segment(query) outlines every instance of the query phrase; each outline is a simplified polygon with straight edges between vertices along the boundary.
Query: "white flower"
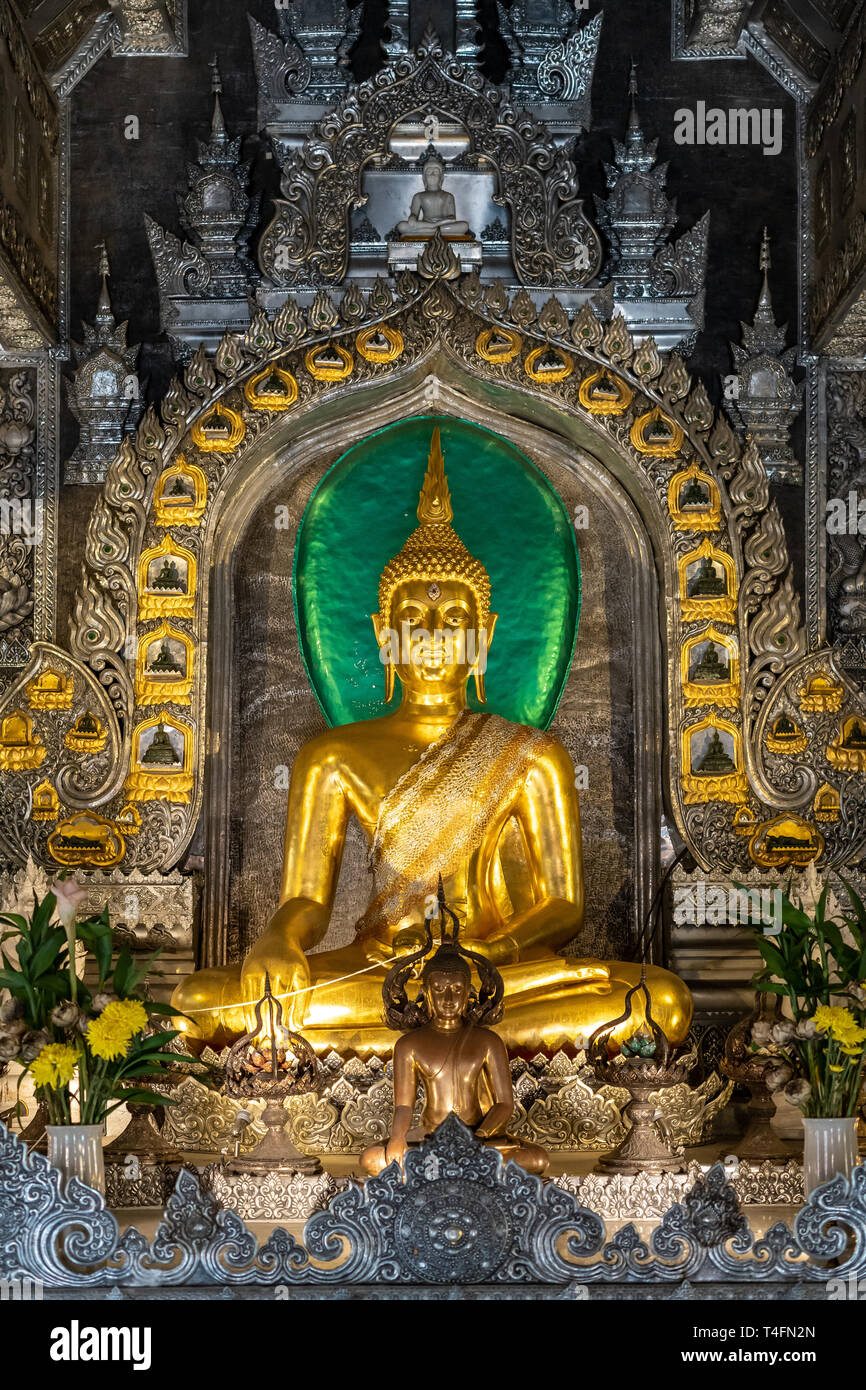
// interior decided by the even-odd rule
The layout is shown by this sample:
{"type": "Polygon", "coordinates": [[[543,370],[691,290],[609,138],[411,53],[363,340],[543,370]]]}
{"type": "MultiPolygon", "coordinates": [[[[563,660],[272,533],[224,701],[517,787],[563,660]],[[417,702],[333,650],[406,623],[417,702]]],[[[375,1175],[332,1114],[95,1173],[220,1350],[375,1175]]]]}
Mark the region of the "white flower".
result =
{"type": "Polygon", "coordinates": [[[64,1002],[55,1006],[50,1015],[51,1021],[54,1025],[62,1029],[69,1029],[78,1026],[82,1016],[82,1012],[78,1006],[69,1002],[64,1002]]]}
{"type": "Polygon", "coordinates": [[[809,1082],[802,1078],[790,1080],[784,1087],[783,1092],[784,1096],[794,1105],[799,1106],[803,1105],[808,1099],[811,1093],[811,1087],[809,1082]]]}
{"type": "Polygon", "coordinates": [[[67,929],[73,925],[78,908],[87,896],[87,889],[71,877],[63,879],[55,879],[51,886],[51,890],[56,898],[56,910],[62,924],[67,929]]]}
{"type": "Polygon", "coordinates": [[[751,1030],[752,1040],[760,1047],[764,1047],[770,1042],[772,1031],[772,1025],[764,1020],[759,1020],[753,1023],[751,1030]]]}
{"type": "Polygon", "coordinates": [[[795,1032],[797,1037],[805,1040],[809,1040],[815,1038],[818,1032],[817,1026],[814,1019],[801,1019],[796,1025],[795,1032]]]}
{"type": "Polygon", "coordinates": [[[795,1030],[793,1024],[786,1019],[773,1025],[771,1031],[772,1042],[780,1046],[784,1046],[790,1042],[794,1035],[795,1030]]]}
{"type": "Polygon", "coordinates": [[[768,1090],[772,1093],[782,1089],[793,1078],[793,1069],[785,1064],[768,1067],[764,1072],[764,1081],[768,1090]]]}

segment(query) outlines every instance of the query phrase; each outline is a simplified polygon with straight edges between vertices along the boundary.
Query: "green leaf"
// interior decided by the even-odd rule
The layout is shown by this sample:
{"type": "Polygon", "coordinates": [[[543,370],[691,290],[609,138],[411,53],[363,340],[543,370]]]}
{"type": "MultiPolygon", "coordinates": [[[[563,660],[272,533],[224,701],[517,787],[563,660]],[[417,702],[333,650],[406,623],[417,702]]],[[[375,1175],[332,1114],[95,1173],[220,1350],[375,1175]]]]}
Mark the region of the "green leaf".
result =
{"type": "Polygon", "coordinates": [[[55,895],[49,892],[41,902],[36,901],[32,918],[32,928],[34,932],[42,932],[50,923],[56,910],[57,900],[55,895]]]}
{"type": "Polygon", "coordinates": [[[0,914],[0,922],[13,926],[17,935],[28,929],[28,924],[25,918],[19,914],[12,913],[0,914]]]}
{"type": "Polygon", "coordinates": [[[133,961],[131,953],[127,947],[123,947],[119,953],[113,970],[112,981],[114,989],[120,998],[126,998],[128,993],[127,982],[133,970],[133,961]]]}
{"type": "Polygon", "coordinates": [[[125,1102],[140,1103],[150,1103],[162,1106],[168,1104],[177,1103],[158,1093],[142,1088],[121,1089],[115,1093],[117,1098],[125,1102]]]}
{"type": "Polygon", "coordinates": [[[92,920],[77,924],[77,937],[91,950],[96,959],[100,984],[104,983],[111,969],[112,945],[112,932],[108,924],[101,921],[92,920]]]}
{"type": "Polygon", "coordinates": [[[30,967],[30,975],[34,981],[55,962],[66,942],[65,932],[61,926],[51,931],[33,956],[30,967]]]}

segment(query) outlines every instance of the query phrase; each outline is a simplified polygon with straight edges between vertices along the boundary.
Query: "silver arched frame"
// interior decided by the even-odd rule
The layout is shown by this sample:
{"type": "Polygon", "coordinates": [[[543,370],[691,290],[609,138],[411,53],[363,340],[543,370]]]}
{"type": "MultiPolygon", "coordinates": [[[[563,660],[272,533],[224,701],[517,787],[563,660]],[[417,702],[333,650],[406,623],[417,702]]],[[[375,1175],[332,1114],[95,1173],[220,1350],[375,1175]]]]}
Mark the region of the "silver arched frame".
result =
{"type": "MultiPolygon", "coordinates": [[[[635,939],[654,895],[658,874],[659,831],[669,699],[663,675],[678,665],[666,659],[674,635],[669,632],[675,571],[665,547],[665,522],[655,490],[609,439],[578,416],[467,373],[465,365],[440,347],[385,384],[374,383],[334,392],[274,424],[244,455],[242,466],[224,479],[211,511],[210,534],[203,537],[203,552],[211,555],[210,580],[200,630],[207,633],[206,725],[208,732],[203,791],[206,843],[201,952],[205,966],[226,963],[230,900],[230,831],[232,782],[234,637],[232,616],[236,561],[256,511],[274,490],[276,462],[284,483],[312,467],[321,474],[348,448],[389,425],[418,414],[453,415],[507,437],[546,474],[552,462],[571,473],[620,520],[622,540],[629,558],[629,579],[634,616],[632,647],[633,688],[635,885],[633,930],[635,939]]],[[[676,805],[672,788],[667,803],[676,805]]]]}

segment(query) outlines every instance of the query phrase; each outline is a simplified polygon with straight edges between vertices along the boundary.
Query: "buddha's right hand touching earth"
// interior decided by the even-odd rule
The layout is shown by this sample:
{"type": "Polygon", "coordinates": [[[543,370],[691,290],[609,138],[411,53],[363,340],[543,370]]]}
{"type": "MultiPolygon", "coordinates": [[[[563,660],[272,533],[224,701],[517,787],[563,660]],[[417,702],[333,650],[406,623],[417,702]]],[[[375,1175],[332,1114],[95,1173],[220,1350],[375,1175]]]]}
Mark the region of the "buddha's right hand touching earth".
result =
{"type": "Polygon", "coordinates": [[[241,995],[248,1030],[255,1027],[255,1005],[264,995],[267,975],[272,994],[278,998],[283,1008],[283,1022],[290,1028],[301,1027],[310,1001],[310,968],[301,943],[300,919],[312,915],[304,905],[297,909],[295,903],[288,903],[281,907],[246,956],[241,973],[241,995]],[[294,913],[285,909],[296,908],[294,913]]]}

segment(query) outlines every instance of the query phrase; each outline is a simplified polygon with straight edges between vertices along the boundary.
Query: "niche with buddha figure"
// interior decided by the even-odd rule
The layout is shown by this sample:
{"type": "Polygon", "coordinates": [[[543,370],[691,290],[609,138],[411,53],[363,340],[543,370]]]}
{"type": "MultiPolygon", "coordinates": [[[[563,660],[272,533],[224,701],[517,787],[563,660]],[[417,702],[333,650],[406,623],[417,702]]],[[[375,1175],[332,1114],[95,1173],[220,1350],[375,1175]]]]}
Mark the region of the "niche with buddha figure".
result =
{"type": "Polygon", "coordinates": [[[125,791],[130,801],[142,803],[154,800],[162,800],[184,804],[189,802],[193,784],[192,760],[193,746],[193,732],[191,727],[163,708],[158,715],[142,722],[133,729],[131,767],[125,791]]]}
{"type": "Polygon", "coordinates": [[[153,705],[170,702],[189,706],[193,681],[193,641],[189,635],[164,621],[155,629],[140,636],[138,643],[135,680],[136,700],[140,705],[153,705]]]}
{"type": "Polygon", "coordinates": [[[687,638],[683,644],[681,670],[683,697],[686,708],[693,708],[705,705],[734,708],[739,705],[740,695],[739,651],[737,637],[732,633],[723,633],[711,625],[702,631],[687,638]]]}
{"type": "Polygon", "coordinates": [[[734,562],[730,554],[716,549],[707,538],[695,549],[682,556],[678,561],[680,606],[682,621],[687,622],[709,619],[733,625],[736,620],[736,583],[734,562]]]}
{"type": "Polygon", "coordinates": [[[204,472],[196,466],[186,462],[183,455],[179,455],[173,466],[163,472],[159,478],[154,496],[154,522],[158,527],[182,526],[199,527],[207,502],[207,484],[204,472]]]}
{"type": "Polygon", "coordinates": [[[745,776],[741,732],[731,723],[713,715],[695,724],[684,727],[682,734],[683,793],[686,804],[690,805],[720,801],[736,805],[747,802],[748,784],[745,776]]]}
{"type": "Polygon", "coordinates": [[[196,558],[191,551],[176,543],[169,533],[160,544],[143,551],[139,563],[139,617],[142,621],[170,617],[192,619],[194,611],[196,584],[196,558]]]}

